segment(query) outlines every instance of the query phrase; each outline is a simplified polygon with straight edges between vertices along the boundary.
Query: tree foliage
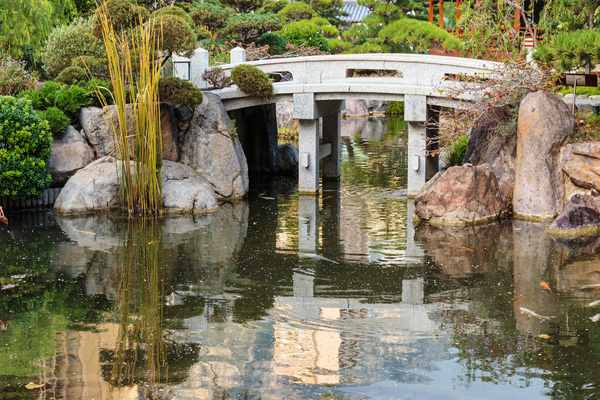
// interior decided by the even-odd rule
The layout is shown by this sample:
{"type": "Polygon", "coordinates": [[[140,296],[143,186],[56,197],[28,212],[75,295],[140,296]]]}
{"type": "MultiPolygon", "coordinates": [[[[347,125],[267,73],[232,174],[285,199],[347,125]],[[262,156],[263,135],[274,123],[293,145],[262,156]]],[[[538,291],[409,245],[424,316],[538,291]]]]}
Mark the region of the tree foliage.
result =
{"type": "Polygon", "coordinates": [[[440,28],[427,22],[408,18],[402,18],[384,27],[379,33],[378,36],[380,40],[391,48],[393,52],[401,52],[407,49],[413,52],[420,53],[432,47],[444,48],[450,50],[458,50],[460,47],[460,41],[455,36],[440,28]]]}
{"type": "Polygon", "coordinates": [[[272,31],[276,31],[281,29],[282,25],[278,16],[274,14],[252,14],[254,13],[242,14],[238,13],[227,20],[227,25],[219,32],[224,36],[236,38],[239,42],[245,43],[252,39],[258,38],[263,34],[272,31]]]}
{"type": "Polygon", "coordinates": [[[41,49],[48,36],[54,27],[70,22],[76,15],[77,11],[72,0],[0,0],[0,42],[4,52],[17,59],[24,59],[33,66],[38,66],[40,62],[41,49]]]}

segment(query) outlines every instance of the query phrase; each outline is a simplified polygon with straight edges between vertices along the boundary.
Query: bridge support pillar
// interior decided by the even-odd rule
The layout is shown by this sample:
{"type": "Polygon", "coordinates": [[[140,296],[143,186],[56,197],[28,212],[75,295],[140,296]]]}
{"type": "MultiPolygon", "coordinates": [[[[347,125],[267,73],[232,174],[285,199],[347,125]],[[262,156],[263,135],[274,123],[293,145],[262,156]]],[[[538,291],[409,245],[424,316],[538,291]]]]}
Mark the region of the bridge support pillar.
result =
{"type": "Polygon", "coordinates": [[[337,112],[323,117],[323,143],[331,143],[331,154],[328,156],[323,158],[322,171],[323,180],[338,180],[340,177],[341,143],[341,112],[337,112]]]}
{"type": "Polygon", "coordinates": [[[300,194],[315,195],[319,190],[319,119],[314,119],[308,120],[302,118],[299,122],[299,173],[298,190],[300,194]]]}
{"type": "Polygon", "coordinates": [[[426,96],[407,95],[405,98],[405,120],[409,122],[408,127],[409,138],[408,139],[408,181],[407,196],[414,199],[427,180],[437,173],[439,164],[438,156],[429,155],[437,149],[437,141],[438,131],[437,127],[431,125],[427,127],[426,122],[435,122],[439,117],[439,107],[434,107],[426,104],[426,96]]]}

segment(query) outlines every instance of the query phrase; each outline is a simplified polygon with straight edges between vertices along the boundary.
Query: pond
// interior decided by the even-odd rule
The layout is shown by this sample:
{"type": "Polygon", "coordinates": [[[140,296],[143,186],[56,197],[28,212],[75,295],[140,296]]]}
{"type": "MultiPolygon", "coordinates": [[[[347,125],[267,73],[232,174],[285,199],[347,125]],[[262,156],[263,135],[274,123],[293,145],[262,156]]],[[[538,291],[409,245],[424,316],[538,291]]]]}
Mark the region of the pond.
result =
{"type": "Polygon", "coordinates": [[[223,205],[216,214],[132,220],[110,214],[73,217],[58,217],[46,212],[7,213],[11,225],[0,229],[0,399],[478,399],[593,398],[600,393],[600,331],[595,300],[600,299],[599,241],[562,242],[545,235],[546,225],[514,221],[460,229],[412,225],[412,202],[402,195],[406,184],[406,123],[396,118],[373,118],[368,121],[344,121],[342,180],[323,184],[320,197],[298,197],[294,180],[283,178],[265,181],[255,180],[247,201],[223,205]]]}

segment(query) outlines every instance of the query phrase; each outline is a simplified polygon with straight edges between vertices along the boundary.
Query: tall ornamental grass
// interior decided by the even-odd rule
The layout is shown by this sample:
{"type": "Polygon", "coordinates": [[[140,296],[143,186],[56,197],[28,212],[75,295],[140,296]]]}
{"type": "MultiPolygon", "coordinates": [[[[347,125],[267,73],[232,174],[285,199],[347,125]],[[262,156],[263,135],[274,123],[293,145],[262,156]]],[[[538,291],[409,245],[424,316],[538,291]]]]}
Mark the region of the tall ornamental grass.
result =
{"type": "MultiPolygon", "coordinates": [[[[121,193],[121,207],[131,215],[162,214],[162,146],[160,124],[160,110],[158,88],[161,64],[159,58],[161,46],[160,32],[153,22],[143,23],[141,14],[138,23],[128,34],[124,31],[116,32],[109,19],[106,6],[98,6],[98,17],[101,23],[108,64],[108,68],[118,120],[118,127],[112,121],[118,159],[118,171],[121,193]],[[132,134],[128,133],[128,119],[130,123],[132,134]],[[133,161],[133,167],[130,167],[129,159],[133,161]]],[[[97,93],[105,110],[109,103],[99,87],[97,93]]]]}

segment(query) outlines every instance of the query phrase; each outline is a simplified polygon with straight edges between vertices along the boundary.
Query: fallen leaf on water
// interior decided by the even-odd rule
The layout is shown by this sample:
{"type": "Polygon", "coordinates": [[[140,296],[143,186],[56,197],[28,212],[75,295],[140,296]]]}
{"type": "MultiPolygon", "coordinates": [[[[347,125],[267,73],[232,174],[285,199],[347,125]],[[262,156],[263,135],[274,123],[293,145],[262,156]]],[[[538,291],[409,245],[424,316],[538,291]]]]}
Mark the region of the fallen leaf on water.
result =
{"type": "Polygon", "coordinates": [[[27,384],[26,383],[25,388],[30,390],[40,388],[44,386],[45,385],[37,384],[31,382],[27,384]]]}
{"type": "Polygon", "coordinates": [[[75,231],[81,233],[90,235],[94,235],[95,237],[96,233],[92,232],[79,230],[75,229],[75,231]]]}
{"type": "Polygon", "coordinates": [[[550,337],[549,335],[545,334],[540,334],[538,337],[542,339],[549,339],[550,337]]]}
{"type": "Polygon", "coordinates": [[[543,281],[541,281],[540,284],[541,286],[551,292],[552,292],[552,291],[548,283],[543,281]]]}
{"type": "Polygon", "coordinates": [[[333,198],[333,197],[331,194],[330,196],[324,197],[323,200],[325,200],[333,198]]]}
{"type": "Polygon", "coordinates": [[[8,221],[4,214],[1,205],[0,207],[0,222],[3,223],[7,225],[8,223],[8,221]]]}

